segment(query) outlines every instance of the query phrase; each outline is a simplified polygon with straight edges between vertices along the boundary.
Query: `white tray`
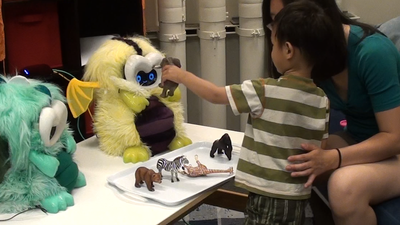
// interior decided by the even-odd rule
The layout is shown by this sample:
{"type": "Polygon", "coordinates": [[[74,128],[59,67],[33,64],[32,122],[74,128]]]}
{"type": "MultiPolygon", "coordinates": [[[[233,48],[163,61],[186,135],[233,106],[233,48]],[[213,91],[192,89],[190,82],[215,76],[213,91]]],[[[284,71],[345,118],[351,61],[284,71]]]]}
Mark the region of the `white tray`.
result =
{"type": "Polygon", "coordinates": [[[205,142],[198,142],[159,156],[157,155],[145,162],[136,164],[131,168],[117,173],[108,177],[107,181],[121,190],[121,191],[145,197],[169,206],[177,205],[200,193],[201,193],[217,185],[227,181],[234,176],[239,156],[239,152],[233,147],[235,151],[232,151],[232,157],[230,162],[225,154],[219,154],[215,153],[214,158],[210,158],[210,151],[213,143],[205,142]],[[234,174],[225,173],[207,174],[209,175],[198,177],[190,177],[178,173],[179,182],[171,183],[171,173],[164,170],[162,170],[163,177],[162,184],[154,183],[154,187],[155,191],[151,192],[147,188],[144,182],[140,188],[135,188],[135,172],[138,167],[144,166],[157,172],[156,165],[158,159],[165,158],[171,161],[176,157],[181,155],[185,155],[192,166],[197,166],[195,159],[195,155],[198,155],[198,160],[209,169],[228,169],[229,167],[233,167],[234,174]]]}

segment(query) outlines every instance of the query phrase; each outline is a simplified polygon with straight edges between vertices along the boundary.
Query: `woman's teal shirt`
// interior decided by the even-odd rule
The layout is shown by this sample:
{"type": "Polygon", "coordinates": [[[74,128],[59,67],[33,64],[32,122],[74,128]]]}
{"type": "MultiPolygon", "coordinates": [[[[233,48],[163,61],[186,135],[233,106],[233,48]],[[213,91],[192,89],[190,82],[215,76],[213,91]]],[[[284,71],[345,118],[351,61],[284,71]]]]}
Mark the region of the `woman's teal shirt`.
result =
{"type": "Polygon", "coordinates": [[[331,103],[331,108],[342,111],[346,115],[347,123],[347,131],[353,136],[356,141],[361,141],[365,140],[379,132],[379,130],[374,113],[392,109],[400,105],[400,54],[392,42],[384,36],[378,33],[368,36],[360,42],[363,35],[362,27],[351,25],[347,48],[348,52],[348,91],[347,102],[342,100],[337,93],[331,79],[323,82],[320,86],[326,93],[331,103]]]}

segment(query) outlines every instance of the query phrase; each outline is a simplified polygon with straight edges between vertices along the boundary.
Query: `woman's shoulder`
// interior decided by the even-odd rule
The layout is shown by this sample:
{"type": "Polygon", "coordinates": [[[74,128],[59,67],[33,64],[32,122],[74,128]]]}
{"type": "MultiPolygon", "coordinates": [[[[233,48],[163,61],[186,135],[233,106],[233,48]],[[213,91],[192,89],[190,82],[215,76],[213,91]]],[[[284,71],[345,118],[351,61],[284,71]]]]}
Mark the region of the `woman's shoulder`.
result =
{"type": "Polygon", "coordinates": [[[397,53],[397,50],[391,40],[382,34],[377,32],[370,35],[364,37],[364,33],[363,29],[359,26],[355,25],[350,25],[350,31],[348,43],[348,47],[350,51],[352,50],[365,53],[374,52],[386,52],[386,54],[391,51],[394,53],[397,53]]]}
{"type": "Polygon", "coordinates": [[[350,60],[354,60],[358,63],[358,60],[366,60],[371,62],[384,59],[388,57],[393,57],[399,64],[400,60],[400,55],[392,41],[382,34],[376,33],[363,37],[364,33],[361,27],[357,26],[351,25],[351,29],[349,37],[348,48],[349,56],[350,60]]]}

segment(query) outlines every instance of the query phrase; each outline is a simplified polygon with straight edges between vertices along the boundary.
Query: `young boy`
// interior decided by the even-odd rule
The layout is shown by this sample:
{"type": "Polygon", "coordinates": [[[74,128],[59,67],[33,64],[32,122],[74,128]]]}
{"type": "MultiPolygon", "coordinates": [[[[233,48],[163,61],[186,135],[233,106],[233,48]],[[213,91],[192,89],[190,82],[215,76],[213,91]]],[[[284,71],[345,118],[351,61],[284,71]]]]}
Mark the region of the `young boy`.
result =
{"type": "MultiPolygon", "coordinates": [[[[274,23],[268,25],[272,32],[271,37],[273,46],[271,57],[277,69],[282,75],[278,80],[267,78],[246,81],[242,84],[219,87],[190,73],[173,66],[164,66],[162,81],[169,80],[183,84],[200,97],[217,104],[229,104],[236,115],[243,113],[249,113],[248,123],[246,127],[235,178],[235,185],[249,190],[249,195],[246,210],[246,219],[245,224],[288,224],[295,225],[304,223],[304,210],[311,192],[311,185],[313,178],[293,177],[284,169],[288,164],[287,158],[292,155],[304,153],[300,147],[302,143],[312,143],[319,146],[324,145],[324,141],[328,136],[329,108],[329,102],[324,92],[314,84],[313,79],[317,81],[330,77],[324,71],[324,65],[332,65],[325,59],[330,57],[330,48],[340,46],[339,42],[340,38],[334,35],[342,33],[331,22],[322,9],[312,2],[308,1],[300,1],[289,4],[275,16],[274,23]]],[[[346,55],[336,56],[341,59],[346,55]]]]}

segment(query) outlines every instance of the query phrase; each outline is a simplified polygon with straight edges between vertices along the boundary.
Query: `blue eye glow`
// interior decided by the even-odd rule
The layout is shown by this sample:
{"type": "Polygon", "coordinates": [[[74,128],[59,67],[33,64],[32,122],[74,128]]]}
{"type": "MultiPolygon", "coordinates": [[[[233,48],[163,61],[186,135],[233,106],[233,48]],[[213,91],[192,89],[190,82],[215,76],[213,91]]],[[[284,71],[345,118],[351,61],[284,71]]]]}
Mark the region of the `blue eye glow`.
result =
{"type": "Polygon", "coordinates": [[[150,73],[149,75],[149,79],[152,80],[154,80],[155,77],[153,73],[150,73]]]}
{"type": "Polygon", "coordinates": [[[143,71],[139,71],[137,75],[136,74],[136,79],[137,83],[138,83],[142,86],[150,86],[156,82],[157,78],[157,72],[154,70],[151,71],[147,73],[143,71]]]}
{"type": "Polygon", "coordinates": [[[22,71],[27,75],[29,75],[29,71],[25,69],[22,71]]]}

